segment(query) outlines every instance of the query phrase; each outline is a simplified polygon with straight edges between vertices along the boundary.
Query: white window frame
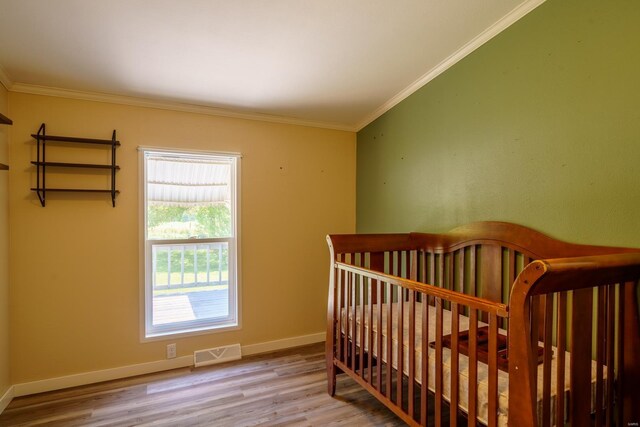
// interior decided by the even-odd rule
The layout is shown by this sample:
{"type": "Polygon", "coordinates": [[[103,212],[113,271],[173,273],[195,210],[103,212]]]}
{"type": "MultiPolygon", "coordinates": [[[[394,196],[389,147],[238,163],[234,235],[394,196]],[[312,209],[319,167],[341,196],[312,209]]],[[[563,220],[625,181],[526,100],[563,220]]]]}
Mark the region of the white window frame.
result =
{"type": "Polygon", "coordinates": [[[241,154],[235,153],[149,147],[138,147],[139,155],[139,183],[140,265],[140,338],[142,342],[163,339],[171,337],[195,335],[241,329],[240,270],[240,174],[241,154]],[[163,154],[191,157],[218,157],[232,160],[231,165],[231,180],[230,185],[232,210],[232,236],[227,238],[187,239],[161,240],[149,240],[147,234],[147,222],[146,153],[163,154]],[[152,326],[153,291],[152,274],[152,246],[167,244],[191,244],[195,243],[228,242],[229,270],[228,274],[229,290],[229,316],[223,321],[199,320],[159,326],[152,326]]]}

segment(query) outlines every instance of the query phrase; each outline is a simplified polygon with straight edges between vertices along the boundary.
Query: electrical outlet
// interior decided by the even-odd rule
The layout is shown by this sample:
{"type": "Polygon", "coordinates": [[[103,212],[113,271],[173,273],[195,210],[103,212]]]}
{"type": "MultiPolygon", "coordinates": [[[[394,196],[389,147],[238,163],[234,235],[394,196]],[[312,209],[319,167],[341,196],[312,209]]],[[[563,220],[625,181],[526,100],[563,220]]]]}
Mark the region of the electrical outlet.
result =
{"type": "Polygon", "coordinates": [[[166,358],[169,359],[176,358],[176,344],[174,343],[170,344],[168,344],[166,348],[166,358]]]}

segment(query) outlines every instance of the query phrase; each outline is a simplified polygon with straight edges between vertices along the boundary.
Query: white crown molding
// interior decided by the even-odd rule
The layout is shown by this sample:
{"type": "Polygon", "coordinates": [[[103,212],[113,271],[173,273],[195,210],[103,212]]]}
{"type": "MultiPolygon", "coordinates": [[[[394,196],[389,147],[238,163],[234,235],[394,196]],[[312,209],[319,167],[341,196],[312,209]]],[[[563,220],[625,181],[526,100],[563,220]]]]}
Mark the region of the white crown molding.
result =
{"type": "Polygon", "coordinates": [[[0,84],[6,88],[7,90],[11,90],[13,83],[6,72],[5,71],[1,64],[0,65],[0,84]]]}
{"type": "Polygon", "coordinates": [[[257,113],[247,113],[234,111],[221,108],[169,101],[154,100],[152,99],[94,92],[81,91],[43,86],[15,82],[11,84],[10,91],[22,93],[91,101],[133,106],[192,113],[275,123],[295,125],[353,132],[357,130],[352,126],[336,123],[307,120],[257,113]]]}
{"type": "Polygon", "coordinates": [[[362,121],[353,127],[359,131],[395,106],[468,55],[500,33],[546,1],[547,0],[526,0],[510,12],[473,39],[456,51],[410,85],[387,101],[362,121]]]}

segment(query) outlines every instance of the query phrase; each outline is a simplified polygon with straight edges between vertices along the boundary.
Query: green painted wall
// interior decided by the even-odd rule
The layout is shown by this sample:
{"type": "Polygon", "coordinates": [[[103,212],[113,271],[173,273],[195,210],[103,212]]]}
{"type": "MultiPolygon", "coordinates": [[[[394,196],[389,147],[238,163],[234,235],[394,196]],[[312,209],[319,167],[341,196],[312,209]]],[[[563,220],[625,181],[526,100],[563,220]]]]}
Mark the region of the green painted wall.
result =
{"type": "Polygon", "coordinates": [[[357,228],[359,232],[422,231],[442,231],[467,222],[481,220],[503,220],[519,223],[569,241],[640,247],[640,0],[549,0],[358,133],[357,150],[357,228]]]}

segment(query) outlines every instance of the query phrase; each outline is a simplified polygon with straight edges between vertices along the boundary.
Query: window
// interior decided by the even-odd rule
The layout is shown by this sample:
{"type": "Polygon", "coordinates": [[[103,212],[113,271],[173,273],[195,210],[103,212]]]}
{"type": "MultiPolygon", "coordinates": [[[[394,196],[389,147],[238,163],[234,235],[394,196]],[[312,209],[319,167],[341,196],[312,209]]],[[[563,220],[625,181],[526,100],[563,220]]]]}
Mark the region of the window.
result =
{"type": "Polygon", "coordinates": [[[180,152],[148,149],[141,149],[144,225],[144,338],[150,338],[172,334],[197,332],[219,328],[238,326],[238,181],[239,155],[180,152]]]}

